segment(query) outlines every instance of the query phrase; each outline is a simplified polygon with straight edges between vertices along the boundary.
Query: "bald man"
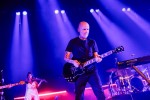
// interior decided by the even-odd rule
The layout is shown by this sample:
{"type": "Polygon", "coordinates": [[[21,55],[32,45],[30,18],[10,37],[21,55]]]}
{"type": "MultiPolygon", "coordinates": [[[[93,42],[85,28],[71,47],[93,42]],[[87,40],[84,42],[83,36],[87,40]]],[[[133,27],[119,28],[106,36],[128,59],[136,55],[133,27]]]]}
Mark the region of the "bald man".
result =
{"type": "MultiPolygon", "coordinates": [[[[81,23],[80,21],[78,28],[79,36],[70,40],[66,48],[65,53],[64,60],[69,63],[73,64],[76,68],[80,67],[80,64],[85,62],[93,58],[95,58],[95,59],[97,63],[102,61],[98,53],[98,48],[96,43],[95,40],[91,39],[88,38],[89,34],[89,31],[90,27],[88,23],[84,21],[82,21],[81,23]]],[[[75,100],[83,100],[84,98],[84,91],[87,83],[89,83],[91,86],[95,95],[97,98],[97,100],[105,100],[105,97],[102,88],[101,82],[97,71],[96,65],[97,64],[93,63],[90,65],[85,67],[85,73],[79,76],[75,82],[75,100]]]]}

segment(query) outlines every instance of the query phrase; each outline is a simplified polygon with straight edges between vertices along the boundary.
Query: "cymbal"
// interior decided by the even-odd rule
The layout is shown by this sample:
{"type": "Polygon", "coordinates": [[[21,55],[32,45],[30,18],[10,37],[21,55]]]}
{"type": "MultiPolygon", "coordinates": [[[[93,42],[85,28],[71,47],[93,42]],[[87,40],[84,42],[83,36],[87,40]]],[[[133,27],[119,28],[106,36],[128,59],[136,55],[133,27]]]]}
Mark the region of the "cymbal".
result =
{"type": "Polygon", "coordinates": [[[106,70],[106,72],[114,72],[118,69],[116,68],[113,68],[106,70]]]}

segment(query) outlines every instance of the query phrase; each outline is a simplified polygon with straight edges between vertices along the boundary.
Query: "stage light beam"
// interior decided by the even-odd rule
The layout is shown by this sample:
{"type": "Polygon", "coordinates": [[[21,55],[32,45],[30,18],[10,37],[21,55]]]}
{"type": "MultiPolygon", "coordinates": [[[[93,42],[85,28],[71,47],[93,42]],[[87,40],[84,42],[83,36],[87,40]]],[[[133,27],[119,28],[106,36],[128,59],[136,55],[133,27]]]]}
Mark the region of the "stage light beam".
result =
{"type": "Polygon", "coordinates": [[[90,9],[90,12],[93,13],[94,11],[94,9],[90,9]]]}
{"type": "Polygon", "coordinates": [[[20,15],[20,12],[16,12],[16,15],[20,15]]]}
{"type": "Polygon", "coordinates": [[[61,10],[61,13],[64,14],[65,12],[65,10],[61,10]]]}
{"type": "Polygon", "coordinates": [[[56,15],[57,14],[59,13],[59,10],[56,10],[54,11],[56,15]]]}
{"type": "Polygon", "coordinates": [[[23,11],[22,15],[23,13],[23,15],[27,15],[27,11],[23,11]]]}
{"type": "Polygon", "coordinates": [[[127,11],[131,11],[131,8],[127,8],[127,11]]]}
{"type": "Polygon", "coordinates": [[[126,12],[126,8],[122,8],[123,13],[125,10],[126,12]]]}
{"type": "Polygon", "coordinates": [[[94,11],[98,12],[101,10],[97,9],[94,11]]]}

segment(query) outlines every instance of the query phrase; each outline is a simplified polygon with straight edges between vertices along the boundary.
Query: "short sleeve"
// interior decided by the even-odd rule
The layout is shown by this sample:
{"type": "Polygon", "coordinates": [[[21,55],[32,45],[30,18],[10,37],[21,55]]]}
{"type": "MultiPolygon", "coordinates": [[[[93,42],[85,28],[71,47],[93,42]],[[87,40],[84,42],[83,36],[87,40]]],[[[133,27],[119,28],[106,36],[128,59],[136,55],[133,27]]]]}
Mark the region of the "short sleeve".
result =
{"type": "Polygon", "coordinates": [[[95,40],[93,40],[93,52],[99,52],[97,44],[95,40]]]}
{"type": "Polygon", "coordinates": [[[65,51],[66,51],[72,52],[73,48],[72,50],[73,46],[72,48],[73,44],[71,40],[70,40],[67,46],[65,51]]]}

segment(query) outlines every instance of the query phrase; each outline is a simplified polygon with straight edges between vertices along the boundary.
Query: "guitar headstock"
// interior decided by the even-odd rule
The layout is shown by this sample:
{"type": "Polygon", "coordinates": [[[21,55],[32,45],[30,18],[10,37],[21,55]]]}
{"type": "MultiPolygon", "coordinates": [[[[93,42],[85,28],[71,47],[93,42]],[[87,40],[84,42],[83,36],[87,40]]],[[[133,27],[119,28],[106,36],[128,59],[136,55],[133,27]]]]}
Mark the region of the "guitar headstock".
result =
{"type": "Polygon", "coordinates": [[[116,48],[113,50],[113,53],[116,53],[124,51],[124,47],[122,46],[120,46],[116,48]]]}
{"type": "Polygon", "coordinates": [[[25,81],[20,81],[19,84],[21,85],[25,84],[25,81]]]}

